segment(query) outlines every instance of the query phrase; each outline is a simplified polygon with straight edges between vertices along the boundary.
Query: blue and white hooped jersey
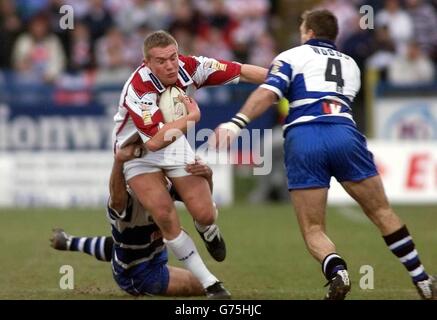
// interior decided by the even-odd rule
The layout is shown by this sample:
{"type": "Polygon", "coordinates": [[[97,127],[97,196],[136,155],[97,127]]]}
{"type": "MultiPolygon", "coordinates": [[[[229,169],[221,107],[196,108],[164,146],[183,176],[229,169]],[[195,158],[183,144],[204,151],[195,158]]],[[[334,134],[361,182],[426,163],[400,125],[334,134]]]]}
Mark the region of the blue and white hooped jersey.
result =
{"type": "Polygon", "coordinates": [[[113,270],[128,269],[141,263],[149,261],[157,254],[165,250],[165,245],[159,228],[153,220],[149,212],[144,209],[134,194],[129,194],[128,203],[126,208],[123,212],[119,213],[107,206],[107,217],[111,225],[114,242],[113,256],[112,257],[113,270]],[[114,269],[115,264],[119,267],[114,269]]]}
{"type": "Polygon", "coordinates": [[[351,105],[360,88],[360,71],[355,61],[350,57],[338,51],[333,43],[327,40],[311,39],[303,45],[291,49],[281,53],[273,61],[266,79],[262,87],[272,91],[277,94],[279,98],[285,97],[290,103],[289,113],[285,122],[284,129],[299,124],[310,122],[346,123],[355,125],[351,110],[351,105]]]}

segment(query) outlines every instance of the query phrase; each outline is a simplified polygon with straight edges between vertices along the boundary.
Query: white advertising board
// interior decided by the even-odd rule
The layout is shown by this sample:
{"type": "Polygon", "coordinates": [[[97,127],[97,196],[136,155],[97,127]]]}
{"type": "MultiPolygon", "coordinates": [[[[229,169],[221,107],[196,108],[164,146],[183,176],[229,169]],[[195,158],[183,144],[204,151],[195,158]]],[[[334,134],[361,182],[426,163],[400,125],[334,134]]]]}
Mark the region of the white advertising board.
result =
{"type": "Polygon", "coordinates": [[[374,114],[375,134],[375,139],[394,140],[403,140],[426,141],[432,140],[437,141],[437,98],[428,98],[413,97],[409,98],[380,98],[376,101],[373,114],[374,114]]]}
{"type": "MultiPolygon", "coordinates": [[[[56,152],[26,152],[0,153],[0,207],[31,207],[35,206],[62,207],[91,206],[105,206],[109,193],[108,184],[110,172],[112,165],[112,152],[105,151],[80,152],[76,151],[56,152]]],[[[232,166],[211,165],[214,172],[214,197],[217,204],[222,206],[231,204],[233,200],[233,191],[232,166]]]]}

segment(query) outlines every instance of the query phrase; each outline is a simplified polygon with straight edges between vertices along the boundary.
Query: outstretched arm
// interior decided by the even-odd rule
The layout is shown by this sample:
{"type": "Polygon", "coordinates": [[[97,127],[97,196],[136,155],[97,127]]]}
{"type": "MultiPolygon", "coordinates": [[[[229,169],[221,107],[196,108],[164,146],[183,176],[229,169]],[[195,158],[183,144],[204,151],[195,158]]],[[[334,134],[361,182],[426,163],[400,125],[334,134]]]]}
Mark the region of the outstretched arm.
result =
{"type": "Polygon", "coordinates": [[[240,110],[239,113],[243,114],[252,121],[257,118],[265,112],[272,105],[278,101],[278,97],[273,91],[259,87],[251,94],[246,102],[240,110]]]}
{"type": "Polygon", "coordinates": [[[257,84],[262,84],[265,79],[267,75],[268,70],[265,68],[253,65],[247,64],[242,64],[241,66],[240,81],[245,82],[247,82],[257,84]]]}
{"type": "Polygon", "coordinates": [[[244,128],[250,121],[256,119],[278,100],[278,96],[273,91],[259,87],[250,96],[238,113],[229,121],[218,126],[215,130],[215,134],[210,143],[214,144],[216,147],[221,148],[229,147],[232,142],[239,134],[240,130],[244,128]]]}

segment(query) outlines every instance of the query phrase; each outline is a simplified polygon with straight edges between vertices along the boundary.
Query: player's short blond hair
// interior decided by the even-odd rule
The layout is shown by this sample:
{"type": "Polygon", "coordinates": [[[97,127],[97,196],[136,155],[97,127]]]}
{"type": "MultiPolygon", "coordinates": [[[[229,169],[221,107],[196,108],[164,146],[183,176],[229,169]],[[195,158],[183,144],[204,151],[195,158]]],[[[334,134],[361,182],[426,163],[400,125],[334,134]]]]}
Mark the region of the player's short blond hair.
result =
{"type": "Polygon", "coordinates": [[[148,58],[149,50],[156,47],[160,47],[162,48],[166,47],[170,45],[175,45],[178,49],[178,45],[176,40],[172,35],[167,32],[163,30],[159,30],[151,33],[145,38],[144,43],[143,50],[144,56],[146,59],[148,58]]]}

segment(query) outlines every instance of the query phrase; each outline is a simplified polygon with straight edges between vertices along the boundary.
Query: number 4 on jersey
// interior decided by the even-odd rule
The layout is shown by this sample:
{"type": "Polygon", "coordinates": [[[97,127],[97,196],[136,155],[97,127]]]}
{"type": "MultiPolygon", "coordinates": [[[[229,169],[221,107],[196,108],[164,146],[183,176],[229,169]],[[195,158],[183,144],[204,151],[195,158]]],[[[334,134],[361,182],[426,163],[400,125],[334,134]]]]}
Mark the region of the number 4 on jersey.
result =
{"type": "Polygon", "coordinates": [[[326,66],[325,77],[325,81],[334,82],[337,84],[337,92],[342,93],[343,91],[344,84],[344,80],[342,76],[342,71],[340,59],[328,58],[327,67],[326,66]],[[335,73],[334,71],[335,68],[335,73]]]}

